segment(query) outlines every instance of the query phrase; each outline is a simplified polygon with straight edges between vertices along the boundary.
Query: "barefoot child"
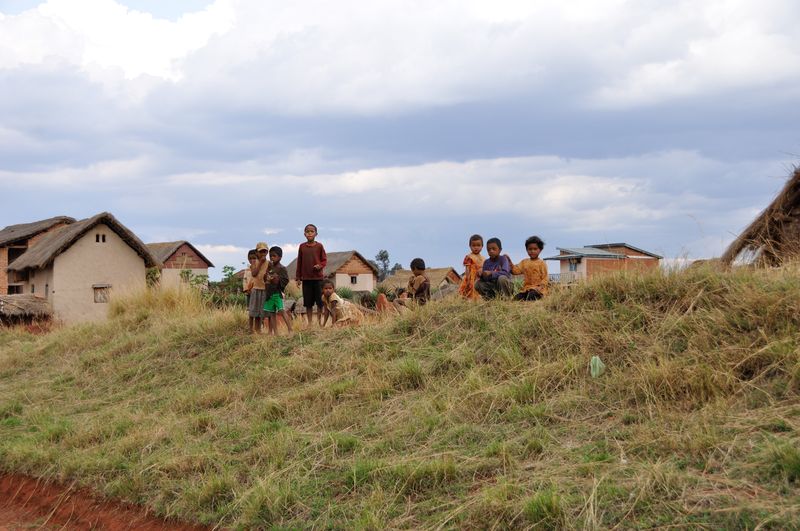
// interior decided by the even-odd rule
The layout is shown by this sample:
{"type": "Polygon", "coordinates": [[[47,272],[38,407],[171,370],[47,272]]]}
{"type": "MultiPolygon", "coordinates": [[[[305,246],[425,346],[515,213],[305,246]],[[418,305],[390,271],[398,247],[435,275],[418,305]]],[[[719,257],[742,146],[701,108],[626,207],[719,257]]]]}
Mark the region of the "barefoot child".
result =
{"type": "Polygon", "coordinates": [[[317,227],[309,223],[303,230],[307,241],[300,244],[297,257],[296,280],[298,287],[302,284],[303,300],[309,326],[312,322],[313,306],[317,305],[318,313],[317,321],[321,326],[321,320],[323,304],[322,299],[322,282],[324,278],[324,269],[327,263],[327,256],[322,244],[316,241],[317,227]]]}
{"type": "Polygon", "coordinates": [[[480,277],[484,260],[485,260],[481,253],[483,246],[483,237],[477,234],[470,236],[469,243],[470,253],[465,256],[463,263],[465,270],[459,289],[459,294],[463,297],[470,300],[478,300],[480,296],[475,289],[475,283],[480,277]]]}
{"type": "Polygon", "coordinates": [[[525,246],[529,258],[522,261],[517,265],[514,265],[509,258],[512,273],[516,275],[524,274],[524,283],[521,291],[513,298],[518,301],[534,301],[539,299],[547,294],[549,284],[549,280],[547,268],[544,262],[538,257],[543,249],[545,243],[537,236],[532,236],[525,241],[525,246]]]}
{"type": "Polygon", "coordinates": [[[282,294],[289,281],[288,273],[286,269],[280,262],[283,253],[280,247],[275,246],[269,250],[270,266],[266,281],[266,297],[264,305],[264,312],[268,320],[269,331],[270,335],[277,335],[277,318],[279,314],[282,317],[290,333],[292,332],[291,324],[284,308],[282,294]]]}
{"type": "Polygon", "coordinates": [[[268,245],[264,242],[259,242],[256,247],[257,255],[257,260],[253,262],[250,267],[250,271],[252,275],[253,287],[250,294],[249,303],[249,324],[251,333],[261,333],[262,321],[264,316],[263,309],[265,300],[266,290],[265,279],[269,269],[269,262],[267,258],[268,250],[268,245]]]}
{"type": "Polygon", "coordinates": [[[249,266],[245,268],[242,280],[242,289],[246,296],[247,306],[249,309],[249,303],[250,293],[253,287],[253,278],[250,269],[254,264],[257,260],[257,252],[254,248],[248,251],[247,258],[249,266]]]}
{"type": "Polygon", "coordinates": [[[330,316],[333,325],[357,324],[363,319],[363,313],[353,304],[349,301],[342,299],[339,295],[335,293],[333,281],[327,279],[322,282],[322,298],[324,306],[324,320],[322,324],[323,328],[327,323],[330,316]]]}

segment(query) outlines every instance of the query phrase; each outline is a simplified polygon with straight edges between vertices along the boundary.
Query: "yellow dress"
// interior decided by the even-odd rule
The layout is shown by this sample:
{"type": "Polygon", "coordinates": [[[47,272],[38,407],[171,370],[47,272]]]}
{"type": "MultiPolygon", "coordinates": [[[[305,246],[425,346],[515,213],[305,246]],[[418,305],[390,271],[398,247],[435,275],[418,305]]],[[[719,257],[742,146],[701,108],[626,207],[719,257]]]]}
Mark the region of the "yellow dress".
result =
{"type": "Polygon", "coordinates": [[[524,283],[521,291],[524,292],[531,290],[536,290],[543,296],[548,294],[549,280],[547,266],[541,259],[532,260],[528,258],[523,260],[512,268],[512,274],[517,275],[524,275],[524,283]]]}
{"type": "Polygon", "coordinates": [[[343,299],[335,292],[329,297],[322,296],[324,306],[336,319],[335,324],[346,324],[360,323],[363,317],[363,313],[353,304],[349,301],[343,299]]]}
{"type": "Polygon", "coordinates": [[[485,258],[479,254],[471,253],[465,256],[463,263],[465,270],[459,289],[459,294],[466,299],[476,300],[480,298],[474,287],[476,282],[479,278],[485,258]]]}

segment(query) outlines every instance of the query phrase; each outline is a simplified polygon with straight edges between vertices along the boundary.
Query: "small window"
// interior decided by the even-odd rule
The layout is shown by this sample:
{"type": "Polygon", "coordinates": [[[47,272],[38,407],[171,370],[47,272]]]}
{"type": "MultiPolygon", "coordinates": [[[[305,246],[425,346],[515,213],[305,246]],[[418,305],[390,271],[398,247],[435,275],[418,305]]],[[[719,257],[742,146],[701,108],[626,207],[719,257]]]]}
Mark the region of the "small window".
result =
{"type": "Polygon", "coordinates": [[[16,285],[14,286],[8,286],[8,293],[9,295],[16,294],[22,294],[22,286],[16,285]]]}
{"type": "Polygon", "coordinates": [[[569,263],[569,271],[572,272],[577,272],[578,268],[578,264],[577,261],[573,260],[570,260],[569,263]]]}
{"type": "Polygon", "coordinates": [[[358,280],[358,277],[356,276],[350,276],[350,280],[351,284],[357,284],[358,280]]]}
{"type": "Polygon", "coordinates": [[[106,241],[106,236],[107,235],[103,234],[101,236],[101,240],[104,244],[106,241]]]}
{"type": "Polygon", "coordinates": [[[100,234],[98,234],[100,233],[96,234],[96,243],[99,243],[100,241],[100,234]]]}
{"type": "Polygon", "coordinates": [[[110,299],[110,293],[111,285],[93,285],[94,295],[94,303],[108,303],[110,299]]]}
{"type": "Polygon", "coordinates": [[[45,288],[45,298],[49,298],[49,284],[46,283],[45,288]]]}
{"type": "Polygon", "coordinates": [[[31,294],[35,294],[35,284],[31,284],[31,294]]]}

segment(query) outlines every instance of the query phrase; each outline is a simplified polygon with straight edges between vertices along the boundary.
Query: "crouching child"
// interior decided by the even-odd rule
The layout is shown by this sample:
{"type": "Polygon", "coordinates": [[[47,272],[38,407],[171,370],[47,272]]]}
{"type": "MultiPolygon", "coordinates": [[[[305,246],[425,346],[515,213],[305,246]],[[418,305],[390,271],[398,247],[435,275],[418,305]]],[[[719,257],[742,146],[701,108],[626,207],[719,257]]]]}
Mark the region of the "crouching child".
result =
{"type": "Polygon", "coordinates": [[[322,282],[323,319],[322,326],[324,327],[327,323],[330,317],[333,325],[359,324],[363,318],[363,313],[351,302],[343,299],[335,293],[333,281],[327,279],[322,282]]]}
{"type": "Polygon", "coordinates": [[[502,244],[500,238],[490,238],[487,242],[486,247],[489,258],[484,261],[480,278],[475,284],[475,290],[480,294],[483,299],[493,299],[499,294],[505,297],[511,297],[514,291],[514,287],[511,275],[511,264],[508,257],[500,255],[502,248],[502,244]]]}

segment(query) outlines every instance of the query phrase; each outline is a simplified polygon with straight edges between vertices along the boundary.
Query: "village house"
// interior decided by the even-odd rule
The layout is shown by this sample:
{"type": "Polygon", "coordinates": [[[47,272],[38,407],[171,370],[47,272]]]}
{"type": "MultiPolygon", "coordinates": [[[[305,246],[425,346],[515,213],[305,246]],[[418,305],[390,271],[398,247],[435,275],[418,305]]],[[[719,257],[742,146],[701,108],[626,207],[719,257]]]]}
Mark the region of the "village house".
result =
{"type": "Polygon", "coordinates": [[[8,266],[45,236],[50,233],[57,231],[69,224],[74,223],[76,219],[66,216],[59,216],[35,222],[7,226],[0,231],[0,295],[15,294],[22,294],[25,281],[24,275],[7,271],[8,266]]]}
{"type": "MultiPolygon", "coordinates": [[[[461,282],[461,276],[453,267],[446,267],[442,268],[429,268],[424,271],[429,278],[432,290],[438,290],[450,285],[458,286],[461,282]]],[[[398,288],[405,288],[412,274],[410,270],[399,269],[385,278],[381,283],[382,286],[394,290],[398,288]]]]}
{"type": "Polygon", "coordinates": [[[659,267],[661,256],[655,254],[624,243],[611,243],[609,244],[599,244],[576,248],[557,248],[561,254],[545,258],[545,260],[560,261],[560,273],[556,275],[551,275],[551,279],[559,282],[566,283],[589,279],[597,275],[612,272],[634,270],[641,271],[659,267]]]}
{"type": "Polygon", "coordinates": [[[107,316],[108,304],[113,297],[145,289],[146,285],[145,274],[146,268],[158,266],[158,262],[142,241],[109,213],[102,213],[93,217],[68,224],[59,230],[46,234],[7,267],[8,271],[22,280],[22,292],[48,300],[55,320],[69,324],[82,321],[99,320],[107,316]]]}
{"type": "Polygon", "coordinates": [[[147,247],[156,259],[161,264],[159,284],[162,288],[177,288],[185,283],[184,277],[188,274],[182,272],[187,271],[190,278],[199,277],[208,277],[208,269],[215,267],[206,257],[189,242],[183,241],[148,243],[147,247]]]}
{"type": "MultiPolygon", "coordinates": [[[[336,288],[345,287],[358,292],[372,291],[377,284],[378,272],[377,267],[355,250],[340,252],[327,252],[327,264],[324,271],[325,277],[332,280],[336,288]]],[[[296,258],[286,267],[291,280],[295,279],[297,264],[296,258]]]]}

